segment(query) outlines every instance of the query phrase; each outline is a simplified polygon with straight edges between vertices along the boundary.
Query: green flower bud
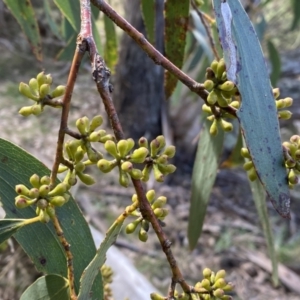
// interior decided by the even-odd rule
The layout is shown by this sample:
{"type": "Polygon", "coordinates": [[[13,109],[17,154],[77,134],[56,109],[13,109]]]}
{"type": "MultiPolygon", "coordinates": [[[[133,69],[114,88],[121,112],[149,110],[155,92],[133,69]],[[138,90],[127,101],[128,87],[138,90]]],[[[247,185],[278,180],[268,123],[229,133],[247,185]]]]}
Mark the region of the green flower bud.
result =
{"type": "Polygon", "coordinates": [[[166,217],[167,216],[169,211],[167,209],[163,208],[155,208],[154,211],[153,211],[157,218],[162,219],[166,217]]]}
{"type": "Polygon", "coordinates": [[[21,108],[18,113],[23,116],[26,117],[32,114],[32,106],[25,106],[21,108]]]}
{"type": "Polygon", "coordinates": [[[148,238],[148,234],[142,226],[139,231],[139,236],[138,234],[140,241],[145,242],[146,242],[148,238]]]}
{"type": "Polygon", "coordinates": [[[298,183],[298,178],[293,169],[290,169],[288,176],[289,183],[293,185],[298,183]]]}
{"type": "Polygon", "coordinates": [[[37,77],[38,86],[41,87],[41,85],[47,83],[47,78],[44,72],[45,71],[41,72],[37,75],[36,79],[37,77]]]}
{"type": "Polygon", "coordinates": [[[226,96],[222,93],[218,93],[216,90],[216,92],[218,95],[217,101],[219,106],[222,107],[227,107],[230,102],[231,102],[231,98],[227,98],[223,96],[226,96]]]}
{"type": "Polygon", "coordinates": [[[203,104],[202,107],[202,111],[203,111],[210,114],[212,113],[211,107],[205,104],[203,104]]]}
{"type": "Polygon", "coordinates": [[[156,181],[159,182],[163,182],[164,180],[164,176],[162,172],[161,172],[156,164],[153,165],[154,176],[156,181]]]}
{"type": "Polygon", "coordinates": [[[66,90],[66,87],[62,85],[57,86],[50,94],[50,97],[53,98],[55,98],[60,97],[64,95],[66,90]]]}
{"type": "Polygon", "coordinates": [[[89,119],[85,116],[81,118],[79,118],[76,122],[76,126],[81,135],[85,136],[86,135],[88,134],[89,130],[89,119]]]}
{"type": "Polygon", "coordinates": [[[254,181],[258,178],[255,168],[251,168],[247,173],[248,177],[250,181],[254,181]]]}
{"type": "Polygon", "coordinates": [[[26,97],[35,101],[38,101],[39,99],[39,97],[35,95],[34,95],[32,91],[28,85],[22,82],[21,82],[19,86],[19,89],[20,93],[26,97]]]}
{"type": "Polygon", "coordinates": [[[158,164],[164,164],[164,165],[168,163],[168,156],[164,154],[160,154],[162,155],[159,155],[157,159],[154,161],[158,164]]]}
{"type": "Polygon", "coordinates": [[[218,66],[218,61],[217,60],[213,60],[210,66],[214,73],[216,74],[218,66]]]}
{"type": "Polygon", "coordinates": [[[92,163],[96,163],[102,158],[102,154],[101,154],[97,151],[92,148],[88,147],[90,148],[87,148],[87,155],[89,159],[92,163]]]}
{"type": "Polygon", "coordinates": [[[39,195],[40,197],[44,197],[47,196],[50,191],[50,186],[45,184],[43,185],[41,185],[39,189],[39,195]]]}
{"type": "Polygon", "coordinates": [[[221,297],[221,300],[232,300],[233,298],[232,297],[228,295],[225,295],[221,297]]]}
{"type": "Polygon", "coordinates": [[[90,132],[92,132],[97,128],[102,125],[103,121],[103,119],[101,115],[98,115],[94,117],[93,118],[90,123],[90,132]]]}
{"type": "Polygon", "coordinates": [[[212,136],[216,136],[218,132],[218,127],[217,125],[218,123],[216,119],[214,119],[212,124],[210,128],[210,133],[212,136]]]}
{"type": "Polygon", "coordinates": [[[85,152],[81,147],[78,147],[74,155],[74,162],[77,164],[83,160],[85,152]]]}
{"type": "Polygon", "coordinates": [[[29,198],[34,199],[39,197],[39,189],[37,188],[31,188],[29,191],[29,198]]]}
{"type": "Polygon", "coordinates": [[[246,162],[243,166],[244,170],[248,171],[252,169],[253,167],[254,169],[254,165],[252,161],[250,161],[246,162]]]}
{"type": "Polygon", "coordinates": [[[204,278],[201,282],[201,286],[204,288],[208,291],[212,290],[211,289],[211,285],[210,280],[209,280],[205,278],[205,280],[204,278]]]}
{"type": "Polygon", "coordinates": [[[104,142],[111,140],[109,141],[114,141],[115,139],[113,135],[109,134],[105,135],[104,136],[100,138],[99,142],[104,143],[106,143],[104,142]]]}
{"type": "Polygon", "coordinates": [[[35,104],[31,106],[31,112],[32,114],[37,116],[37,115],[41,114],[41,113],[43,110],[42,106],[39,104],[35,104]]]}
{"type": "Polygon", "coordinates": [[[85,164],[82,162],[78,162],[74,167],[74,169],[77,170],[75,171],[80,173],[83,172],[85,169],[85,164]]]}
{"type": "Polygon", "coordinates": [[[148,141],[145,137],[141,137],[138,142],[139,146],[142,147],[148,148],[148,141]]]}
{"type": "Polygon", "coordinates": [[[38,83],[36,78],[31,78],[29,82],[29,86],[33,94],[38,97],[39,93],[39,88],[38,83]]]}
{"type": "Polygon", "coordinates": [[[71,186],[74,186],[77,182],[76,174],[77,174],[74,169],[73,171],[69,170],[64,180],[65,183],[71,186]]]}
{"type": "Polygon", "coordinates": [[[40,179],[40,183],[43,185],[49,185],[51,181],[50,177],[46,175],[44,176],[40,179]]]}
{"type": "Polygon", "coordinates": [[[133,204],[134,202],[138,201],[138,197],[137,194],[133,194],[132,199],[133,204]]]}
{"type": "Polygon", "coordinates": [[[136,168],[132,169],[133,170],[129,171],[130,176],[134,179],[139,180],[143,177],[142,171],[138,169],[134,169],[136,168]]]}
{"type": "Polygon", "coordinates": [[[230,283],[225,284],[227,285],[222,288],[224,291],[232,291],[234,287],[234,285],[233,284],[229,282],[230,283]]]}
{"type": "Polygon", "coordinates": [[[155,138],[159,141],[159,145],[158,150],[160,150],[164,148],[166,144],[165,139],[166,138],[162,135],[158,136],[155,138]]]}
{"type": "Polygon", "coordinates": [[[24,185],[22,184],[17,185],[15,186],[15,190],[17,194],[22,195],[29,197],[29,193],[30,193],[29,189],[24,185]]]}
{"type": "Polygon", "coordinates": [[[248,149],[246,148],[241,148],[241,156],[245,158],[251,159],[251,156],[248,149]]]}
{"type": "MultiPolygon", "coordinates": [[[[160,144],[158,140],[156,139],[155,139],[151,141],[150,145],[150,149],[151,157],[154,157],[152,158],[156,157],[157,154],[159,150],[160,144]]],[[[140,149],[142,149],[141,147],[140,149]]]]}
{"type": "Polygon", "coordinates": [[[227,79],[227,73],[225,70],[222,74],[221,79],[221,81],[226,81],[227,79]]]}
{"type": "Polygon", "coordinates": [[[95,182],[94,178],[91,175],[82,173],[81,172],[77,172],[76,174],[83,183],[87,185],[93,185],[95,182]]]}
{"type": "Polygon", "coordinates": [[[203,277],[207,279],[210,279],[210,277],[212,273],[211,269],[207,268],[206,267],[203,271],[203,277]]]}
{"type": "Polygon", "coordinates": [[[141,179],[142,181],[147,182],[149,179],[150,174],[152,167],[151,165],[145,165],[145,166],[142,171],[143,177],[141,179]]]}
{"type": "Polygon", "coordinates": [[[283,111],[278,111],[278,118],[281,119],[287,120],[291,118],[292,114],[289,110],[281,110],[283,111]]]}
{"type": "Polygon", "coordinates": [[[128,172],[132,171],[133,167],[133,165],[130,161],[126,161],[122,163],[121,168],[123,171],[128,172]]]}
{"type": "Polygon", "coordinates": [[[99,131],[94,132],[96,131],[92,132],[89,136],[89,141],[92,142],[99,142],[102,136],[99,134],[99,131]]]}
{"type": "Polygon", "coordinates": [[[275,88],[272,90],[274,98],[276,99],[280,96],[280,92],[279,88],[275,88]]]}
{"type": "Polygon", "coordinates": [[[119,169],[119,181],[120,185],[121,185],[127,188],[129,186],[130,180],[128,173],[124,171],[121,169],[119,169]]]}
{"type": "Polygon", "coordinates": [[[116,143],[110,140],[109,140],[105,142],[104,146],[107,152],[111,155],[117,159],[119,159],[120,158],[118,152],[117,153],[117,148],[116,143]]]}
{"type": "Polygon", "coordinates": [[[235,86],[235,84],[231,81],[226,81],[222,84],[217,86],[219,87],[218,88],[224,91],[228,91],[228,92],[233,90],[235,86]]]}
{"type": "Polygon", "coordinates": [[[215,274],[216,273],[212,272],[210,278],[210,283],[214,284],[215,280],[215,274]]]}
{"type": "Polygon", "coordinates": [[[121,158],[123,158],[127,155],[128,151],[127,152],[128,146],[128,141],[126,140],[120,140],[117,144],[117,149],[121,158]]]}
{"type": "Polygon", "coordinates": [[[210,105],[215,105],[215,104],[218,100],[218,96],[215,90],[215,89],[213,90],[208,94],[207,99],[207,103],[210,105]]]}
{"type": "Polygon", "coordinates": [[[51,198],[50,199],[50,204],[51,204],[56,207],[56,206],[60,207],[64,205],[66,201],[64,197],[62,196],[55,196],[51,198]]]}
{"type": "Polygon", "coordinates": [[[48,223],[50,221],[50,217],[47,212],[46,210],[40,210],[39,217],[40,215],[40,221],[43,223],[48,223]]]}
{"type": "Polygon", "coordinates": [[[130,234],[134,232],[135,231],[137,227],[140,222],[140,220],[136,220],[132,222],[127,225],[125,229],[126,234],[130,234]]]}
{"type": "Polygon", "coordinates": [[[15,197],[15,205],[16,207],[21,209],[29,206],[34,203],[34,200],[29,199],[29,198],[23,195],[18,195],[20,196],[15,197]]]}
{"type": "Polygon", "coordinates": [[[135,144],[134,140],[132,138],[128,138],[127,141],[127,153],[129,153],[133,148],[135,144]]]}
{"type": "Polygon", "coordinates": [[[208,89],[206,90],[211,91],[214,87],[214,83],[213,81],[208,79],[209,80],[205,80],[205,82],[203,84],[205,89],[208,89]]]}
{"type": "Polygon", "coordinates": [[[48,84],[42,84],[39,89],[40,98],[42,99],[46,97],[50,92],[50,85],[48,84]]]}
{"type": "Polygon", "coordinates": [[[165,196],[161,196],[157,198],[152,205],[152,209],[161,208],[166,205],[167,199],[165,196]]]}
{"type": "Polygon", "coordinates": [[[165,300],[166,298],[165,297],[160,295],[156,293],[151,293],[150,296],[151,300],[165,300]]]}
{"type": "Polygon", "coordinates": [[[276,105],[276,108],[279,109],[285,108],[285,103],[283,99],[282,99],[275,101],[276,105]]]}
{"type": "Polygon", "coordinates": [[[144,219],[143,219],[141,223],[142,228],[147,232],[149,231],[150,225],[149,221],[148,221],[144,219]]]}
{"type": "Polygon", "coordinates": [[[58,172],[58,173],[62,173],[66,171],[67,169],[68,171],[68,167],[63,165],[59,165],[58,172]]]}
{"type": "Polygon", "coordinates": [[[117,164],[116,160],[113,161],[109,161],[105,159],[100,159],[97,164],[97,166],[103,173],[107,173],[111,171],[117,164]]]}
{"type": "Polygon", "coordinates": [[[225,287],[227,283],[226,282],[224,278],[217,278],[219,279],[215,279],[215,284],[214,282],[213,288],[221,288],[225,287]]]}
{"type": "Polygon", "coordinates": [[[163,175],[167,175],[175,172],[176,170],[176,166],[172,164],[162,165],[163,164],[159,164],[157,165],[159,170],[160,170],[163,175]]]}
{"type": "Polygon", "coordinates": [[[293,135],[292,137],[291,135],[290,142],[293,143],[294,143],[298,145],[300,144],[300,136],[298,135],[293,135]]]}
{"type": "Polygon", "coordinates": [[[39,199],[36,204],[40,209],[45,209],[48,205],[48,201],[45,199],[39,199]]]}
{"type": "Polygon", "coordinates": [[[149,153],[148,149],[143,147],[142,147],[135,150],[134,151],[130,156],[130,161],[134,163],[142,163],[144,162],[146,158],[149,153]]]}
{"type": "Polygon", "coordinates": [[[32,186],[36,188],[39,188],[40,186],[40,178],[37,174],[33,174],[30,178],[29,180],[32,186]]]}
{"type": "Polygon", "coordinates": [[[48,84],[51,85],[53,80],[51,74],[47,74],[46,77],[46,82],[44,82],[48,84]]]}
{"type": "Polygon", "coordinates": [[[289,97],[288,97],[284,99],[283,100],[285,104],[285,107],[289,107],[292,106],[293,102],[293,99],[289,97]]]}
{"type": "Polygon", "coordinates": [[[66,183],[62,182],[58,184],[48,193],[48,196],[52,197],[54,196],[63,195],[68,189],[68,187],[66,183]]]}
{"type": "Polygon", "coordinates": [[[232,131],[233,127],[233,126],[232,124],[228,122],[223,119],[220,120],[222,129],[227,132],[232,131]]]}
{"type": "Polygon", "coordinates": [[[152,203],[154,201],[155,197],[155,190],[151,189],[153,190],[149,190],[146,194],[146,197],[149,203],[152,203]]]}
{"type": "Polygon", "coordinates": [[[223,290],[219,288],[220,289],[218,289],[214,291],[213,290],[213,295],[218,298],[220,298],[224,296],[224,291],[223,290]]]}
{"type": "Polygon", "coordinates": [[[46,209],[47,214],[48,214],[51,219],[55,217],[55,208],[49,205],[48,206],[46,209]]]}
{"type": "Polygon", "coordinates": [[[231,106],[237,109],[240,107],[240,102],[238,101],[232,101],[230,104],[231,106]]]}
{"type": "Polygon", "coordinates": [[[226,67],[224,59],[220,59],[220,61],[218,63],[217,68],[215,74],[218,79],[221,79],[223,74],[226,70],[226,67]]]}

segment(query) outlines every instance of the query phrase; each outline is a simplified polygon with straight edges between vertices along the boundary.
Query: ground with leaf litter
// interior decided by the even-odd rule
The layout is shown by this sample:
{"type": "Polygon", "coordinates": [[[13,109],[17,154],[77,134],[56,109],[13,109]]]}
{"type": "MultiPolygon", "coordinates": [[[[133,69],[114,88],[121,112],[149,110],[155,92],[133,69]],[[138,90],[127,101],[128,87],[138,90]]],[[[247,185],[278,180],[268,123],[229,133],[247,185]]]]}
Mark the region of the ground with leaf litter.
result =
{"type": "MultiPolygon", "coordinates": [[[[205,266],[215,270],[223,268],[227,271],[229,280],[235,284],[234,299],[251,300],[283,299],[290,300],[300,299],[299,283],[300,279],[300,237],[299,233],[300,217],[298,213],[300,207],[299,192],[296,188],[292,193],[292,219],[287,221],[280,218],[268,203],[278,256],[283,265],[278,269],[282,283],[277,289],[271,285],[270,262],[267,256],[266,245],[251,196],[251,192],[244,172],[240,169],[221,169],[218,174],[208,210],[202,236],[194,250],[190,252],[186,235],[189,210],[190,186],[190,175],[175,174],[171,181],[177,185],[149,183],[148,189],[154,187],[159,195],[167,195],[170,214],[165,220],[165,230],[173,245],[172,250],[187,281],[192,285],[202,279],[201,271],[205,266]]],[[[24,55],[20,57],[14,48],[8,53],[9,42],[0,44],[1,57],[0,106],[0,120],[1,136],[21,146],[51,167],[56,143],[56,136],[59,124],[59,110],[47,108],[42,116],[25,118],[17,114],[19,108],[31,104],[18,93],[18,83],[22,81],[26,82],[43,68],[52,73],[56,84],[64,84],[66,80],[69,64],[46,61],[40,66],[24,55]]],[[[97,179],[97,183],[89,189],[80,184],[73,192],[89,222],[104,233],[113,221],[131,201],[131,197],[134,192],[133,188],[121,188],[117,183],[117,173],[101,174],[90,169],[97,179]]],[[[170,271],[155,235],[150,228],[148,243],[141,243],[135,235],[126,236],[123,232],[116,244],[134,263],[139,270],[147,276],[156,287],[165,293],[170,282],[170,271]]],[[[0,251],[0,300],[18,299],[23,290],[39,276],[26,256],[14,241],[10,240],[7,244],[2,245],[0,251]]],[[[105,116],[104,110],[91,77],[88,65],[83,66],[75,89],[70,116],[70,123],[73,127],[76,119],[85,115],[91,117],[99,113],[105,116]]],[[[299,92],[299,76],[294,71],[294,64],[284,70],[283,96],[293,96],[296,103],[293,108],[295,115],[291,122],[285,124],[282,133],[285,138],[299,131],[299,92]]]]}

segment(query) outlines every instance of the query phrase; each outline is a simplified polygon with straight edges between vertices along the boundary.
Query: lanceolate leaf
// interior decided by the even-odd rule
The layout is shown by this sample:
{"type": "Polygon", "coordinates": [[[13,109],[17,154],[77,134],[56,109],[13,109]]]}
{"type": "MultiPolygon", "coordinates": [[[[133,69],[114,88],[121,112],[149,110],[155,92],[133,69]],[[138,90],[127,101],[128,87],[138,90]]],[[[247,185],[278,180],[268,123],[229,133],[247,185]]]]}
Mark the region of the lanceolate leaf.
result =
{"type": "Polygon", "coordinates": [[[269,54],[269,58],[272,68],[271,76],[270,77],[272,85],[273,86],[275,87],[278,80],[280,76],[281,70],[281,62],[280,55],[278,51],[270,39],[269,41],[268,39],[267,44],[269,54]]]}
{"type": "Polygon", "coordinates": [[[291,27],[291,30],[295,30],[299,24],[300,20],[300,1],[298,0],[290,0],[292,1],[293,11],[292,9],[294,16],[293,14],[293,19],[291,27]]]}
{"type": "MultiPolygon", "coordinates": [[[[6,213],[6,218],[14,218],[27,219],[35,217],[35,207],[29,207],[22,209],[17,209],[14,203],[16,195],[15,189],[15,185],[19,184],[23,184],[30,188],[29,177],[35,173],[40,176],[49,175],[50,171],[40,162],[22,149],[5,140],[0,139],[0,192],[1,202],[6,213]]],[[[51,223],[45,224],[38,222],[21,228],[14,236],[18,242],[33,262],[38,270],[50,274],[56,274],[67,277],[66,259],[64,251],[58,239],[51,223]]],[[[74,257],[75,285],[77,292],[79,288],[79,280],[83,271],[95,255],[96,251],[94,243],[88,226],[82,214],[72,196],[69,201],[63,207],[57,208],[56,212],[64,232],[66,238],[71,246],[71,250],[74,257]]],[[[93,294],[91,298],[86,298],[96,300],[102,292],[101,276],[98,276],[93,287],[93,294]]]]}
{"type": "Polygon", "coordinates": [[[26,36],[32,48],[33,52],[35,56],[38,60],[42,60],[42,48],[40,35],[37,22],[35,16],[33,8],[30,0],[23,1],[9,0],[4,0],[4,2],[12,13],[15,18],[20,25],[22,30],[26,36]]]}
{"type": "Polygon", "coordinates": [[[113,22],[105,15],[104,20],[106,39],[104,55],[104,58],[107,65],[112,71],[112,73],[113,73],[115,65],[116,65],[118,56],[117,51],[117,39],[116,35],[115,26],[113,22]]]}
{"type": "MultiPolygon", "coordinates": [[[[190,4],[189,0],[166,0],[165,5],[165,45],[166,57],[178,67],[181,68],[183,63],[185,45],[186,33],[188,25],[189,9],[190,4]]],[[[166,71],[165,76],[165,90],[166,100],[170,97],[174,90],[176,86],[178,79],[173,75],[166,71]]]]}
{"type": "Polygon", "coordinates": [[[281,142],[277,112],[269,78],[264,57],[257,37],[253,26],[239,1],[228,1],[214,0],[214,5],[221,43],[223,47],[227,70],[227,74],[230,80],[235,81],[241,94],[242,102],[241,106],[237,113],[240,123],[245,141],[254,163],[258,176],[275,208],[282,217],[289,217],[290,205],[290,200],[286,169],[284,166],[284,160],[281,142]],[[228,68],[235,72],[228,73],[228,68]]]}
{"type": "Polygon", "coordinates": [[[25,225],[23,221],[27,221],[23,219],[4,219],[0,220],[0,244],[4,242],[4,241],[8,239],[14,234],[21,228],[25,225]]]}
{"type": "Polygon", "coordinates": [[[44,9],[47,21],[51,30],[54,35],[60,39],[61,39],[61,33],[59,32],[59,28],[53,19],[51,13],[51,9],[50,4],[48,0],[44,0],[44,9]]]}
{"type": "Polygon", "coordinates": [[[224,138],[224,132],[220,130],[217,136],[214,137],[210,135],[209,130],[211,122],[206,120],[202,129],[199,141],[192,177],[192,193],[191,198],[188,228],[188,236],[190,249],[194,249],[201,234],[208,203],[212,189],[217,173],[219,162],[219,157],[222,151],[224,138]]]}
{"type": "Polygon", "coordinates": [[[69,284],[67,279],[61,276],[57,275],[46,275],[36,280],[32,285],[28,287],[22,295],[20,299],[21,300],[70,300],[69,291],[69,284]]]}
{"type": "Polygon", "coordinates": [[[96,255],[83,273],[80,281],[81,281],[80,291],[78,296],[78,300],[85,300],[88,296],[95,278],[98,273],[98,271],[103,265],[106,259],[106,254],[111,245],[115,242],[123,224],[125,218],[121,219],[114,222],[114,223],[107,232],[104,240],[101,244],[99,249],[97,251],[96,255]]]}
{"type": "Polygon", "coordinates": [[[142,0],[141,3],[141,8],[144,21],[146,29],[147,34],[147,38],[151,44],[152,43],[154,46],[155,38],[155,0],[142,0]]]}

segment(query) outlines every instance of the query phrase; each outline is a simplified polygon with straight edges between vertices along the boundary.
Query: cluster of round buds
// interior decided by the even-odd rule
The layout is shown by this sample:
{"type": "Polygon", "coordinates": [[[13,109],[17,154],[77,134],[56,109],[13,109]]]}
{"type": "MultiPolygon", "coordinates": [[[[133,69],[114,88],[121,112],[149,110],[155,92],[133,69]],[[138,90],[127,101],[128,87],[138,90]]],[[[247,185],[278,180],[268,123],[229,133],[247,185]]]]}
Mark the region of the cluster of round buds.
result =
{"type": "MultiPolygon", "coordinates": [[[[37,75],[37,78],[31,78],[28,84],[21,82],[19,86],[19,90],[21,94],[30,99],[36,102],[33,106],[25,106],[20,109],[19,113],[24,116],[28,116],[32,114],[35,115],[39,115],[43,110],[44,105],[47,100],[47,104],[51,105],[51,100],[58,97],[62,96],[65,92],[65,86],[60,85],[50,92],[50,88],[52,83],[52,78],[50,74],[46,75],[42,72],[37,75]]],[[[57,106],[54,103],[53,101],[53,106],[57,106]]]]}
{"type": "Polygon", "coordinates": [[[234,83],[228,80],[227,79],[225,62],[223,58],[219,61],[214,60],[209,68],[207,68],[206,77],[207,78],[203,84],[204,86],[209,92],[207,99],[207,103],[202,106],[202,110],[210,115],[206,118],[213,123],[210,128],[211,135],[217,135],[219,128],[227,132],[232,131],[233,127],[231,123],[225,120],[225,118],[231,118],[233,116],[221,109],[229,105],[238,110],[240,104],[239,100],[235,100],[235,96],[239,93],[234,83]],[[212,109],[213,106],[214,112],[212,109]]]}
{"type": "Polygon", "coordinates": [[[169,146],[165,147],[165,140],[163,136],[159,136],[149,144],[146,138],[143,137],[139,139],[139,148],[132,151],[135,144],[133,139],[121,140],[116,143],[110,140],[105,142],[104,146],[106,150],[115,159],[111,160],[102,159],[98,161],[97,165],[100,170],[105,173],[110,172],[114,167],[119,166],[119,181],[122,186],[128,187],[130,181],[130,177],[134,179],[140,179],[144,181],[148,181],[151,170],[153,169],[155,178],[158,182],[162,182],[164,180],[164,176],[174,172],[177,168],[173,165],[168,163],[168,159],[173,157],[175,154],[175,146],[169,146]],[[134,167],[135,164],[146,164],[143,170],[134,167]]]}
{"type": "Polygon", "coordinates": [[[282,99],[276,100],[280,95],[280,92],[278,88],[274,88],[276,89],[273,89],[273,93],[275,100],[276,104],[276,107],[278,111],[278,118],[281,119],[287,120],[291,118],[292,114],[289,110],[285,110],[284,108],[287,108],[293,105],[293,99],[289,97],[282,99]]]}
{"type": "Polygon", "coordinates": [[[110,284],[112,283],[113,279],[113,273],[112,269],[108,266],[107,265],[103,265],[101,268],[101,273],[103,281],[104,293],[104,299],[112,299],[113,295],[110,284]]]}
{"type": "Polygon", "coordinates": [[[288,180],[290,188],[293,188],[298,182],[298,176],[296,176],[300,174],[300,136],[296,135],[294,135],[290,138],[290,142],[284,142],[283,144],[285,160],[285,165],[288,171],[288,180]]]}
{"type": "MultiPolygon", "coordinates": [[[[134,233],[139,226],[139,232],[138,234],[139,238],[142,242],[146,242],[148,238],[149,222],[142,217],[141,212],[137,209],[130,214],[135,217],[137,218],[132,222],[127,225],[125,229],[126,233],[129,234],[134,233]]],[[[156,198],[155,192],[154,190],[150,190],[146,193],[146,197],[149,202],[154,213],[156,217],[160,220],[164,220],[164,218],[168,215],[168,211],[164,206],[166,205],[167,199],[166,197],[162,196],[156,198]]],[[[138,201],[138,197],[135,193],[132,198],[132,202],[134,202],[138,201]]]]}
{"type": "Polygon", "coordinates": [[[243,167],[246,172],[247,170],[247,174],[250,181],[254,181],[258,178],[257,173],[254,166],[251,156],[248,149],[246,148],[241,148],[241,156],[245,158],[247,160],[244,164],[243,167]]]}
{"type": "Polygon", "coordinates": [[[36,173],[30,177],[30,182],[33,188],[29,189],[23,184],[16,185],[15,190],[18,195],[15,199],[15,205],[19,208],[24,208],[32,205],[36,205],[36,214],[40,216],[42,222],[48,222],[55,213],[54,207],[59,207],[66,203],[69,199],[68,189],[68,185],[63,182],[58,184],[52,189],[51,189],[49,176],[44,176],[40,178],[36,173]]]}
{"type": "MultiPolygon", "coordinates": [[[[195,296],[195,299],[210,300],[230,300],[233,298],[225,293],[233,290],[233,286],[231,283],[227,283],[225,280],[226,273],[225,270],[221,270],[216,273],[212,272],[208,267],[203,270],[203,275],[204,279],[200,282],[196,283],[194,287],[192,292],[195,296]]],[[[184,292],[180,293],[175,291],[174,295],[174,299],[179,300],[187,300],[191,299],[191,295],[184,292]]],[[[151,300],[166,300],[167,298],[156,293],[151,293],[151,300]]]]}

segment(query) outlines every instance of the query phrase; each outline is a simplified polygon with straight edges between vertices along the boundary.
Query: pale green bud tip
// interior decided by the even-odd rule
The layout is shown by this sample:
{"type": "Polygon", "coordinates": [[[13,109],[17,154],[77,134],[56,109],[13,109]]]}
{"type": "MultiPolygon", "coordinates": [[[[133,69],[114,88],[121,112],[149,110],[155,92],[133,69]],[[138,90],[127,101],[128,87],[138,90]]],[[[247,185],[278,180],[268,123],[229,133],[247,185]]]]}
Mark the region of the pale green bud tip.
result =
{"type": "Polygon", "coordinates": [[[132,163],[128,161],[127,161],[123,163],[122,162],[121,168],[123,171],[128,172],[132,171],[133,167],[132,163]]]}
{"type": "Polygon", "coordinates": [[[24,208],[30,205],[30,202],[25,197],[20,195],[21,196],[17,196],[15,199],[15,204],[17,208],[24,208]]]}
{"type": "Polygon", "coordinates": [[[204,278],[209,278],[210,277],[212,273],[211,269],[207,268],[206,267],[203,271],[203,274],[204,278]]]}
{"type": "Polygon", "coordinates": [[[54,98],[59,97],[65,94],[66,88],[65,86],[61,85],[57,86],[50,94],[50,97],[54,98]]]}
{"type": "Polygon", "coordinates": [[[248,149],[246,148],[241,148],[241,155],[242,157],[250,159],[251,157],[248,149]]]}
{"type": "Polygon", "coordinates": [[[153,190],[149,190],[146,194],[146,197],[150,204],[151,203],[154,201],[155,197],[155,190],[151,189],[153,190]]]}
{"type": "Polygon", "coordinates": [[[24,106],[26,107],[22,107],[19,111],[18,113],[23,116],[26,117],[32,114],[32,106],[24,106]]]}
{"type": "Polygon", "coordinates": [[[209,90],[210,92],[212,90],[214,86],[214,82],[213,81],[208,79],[209,80],[206,80],[203,84],[205,89],[209,90]]]}
{"type": "Polygon", "coordinates": [[[213,294],[215,297],[220,298],[224,296],[224,291],[222,289],[218,289],[214,291],[213,294]]]}
{"type": "Polygon", "coordinates": [[[57,206],[59,207],[64,206],[62,205],[66,202],[66,198],[65,200],[64,196],[57,196],[50,198],[50,202],[53,206],[57,206]]]}
{"type": "Polygon", "coordinates": [[[278,117],[281,119],[287,120],[291,118],[292,114],[289,110],[283,110],[278,112],[278,117]]]}
{"type": "Polygon", "coordinates": [[[19,184],[20,185],[16,185],[15,188],[16,193],[20,194],[18,195],[23,195],[28,196],[29,194],[29,190],[25,185],[19,184]]]}
{"type": "Polygon", "coordinates": [[[45,83],[46,84],[43,84],[41,85],[39,90],[40,96],[40,98],[44,98],[49,94],[50,90],[50,85],[45,83]]]}
{"type": "Polygon", "coordinates": [[[131,223],[130,223],[126,226],[125,230],[126,234],[130,234],[134,232],[135,231],[138,224],[133,222],[131,223]]]}

